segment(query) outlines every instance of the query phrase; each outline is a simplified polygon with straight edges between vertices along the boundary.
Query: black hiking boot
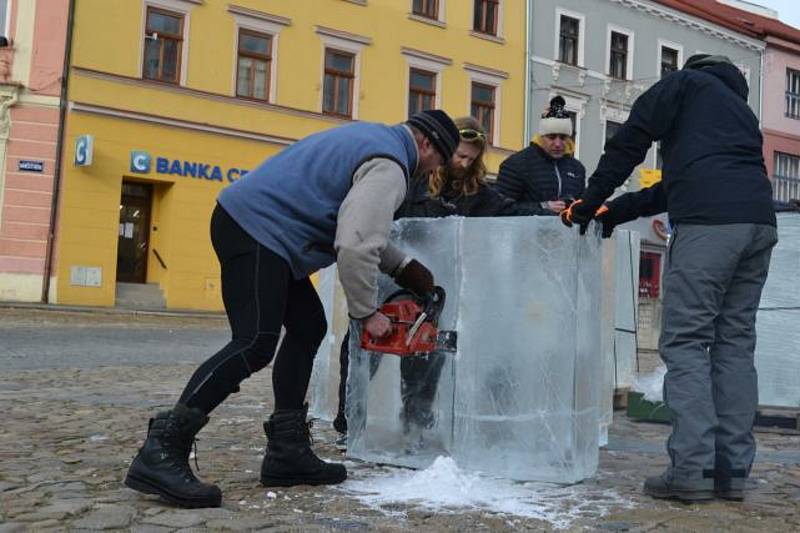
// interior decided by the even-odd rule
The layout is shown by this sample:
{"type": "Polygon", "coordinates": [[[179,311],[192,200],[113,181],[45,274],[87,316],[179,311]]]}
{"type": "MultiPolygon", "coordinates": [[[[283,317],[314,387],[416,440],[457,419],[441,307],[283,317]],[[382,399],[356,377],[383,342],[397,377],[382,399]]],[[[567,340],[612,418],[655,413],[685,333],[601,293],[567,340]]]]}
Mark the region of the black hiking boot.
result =
{"type": "Polygon", "coordinates": [[[705,477],[701,479],[679,480],[669,479],[664,475],[660,476],[648,477],[645,482],[643,489],[646,494],[654,498],[675,500],[687,503],[707,501],[714,500],[713,479],[705,477]]]}
{"type": "Polygon", "coordinates": [[[149,421],[148,434],[146,440],[131,464],[124,482],[130,488],[146,494],[155,494],[176,505],[189,508],[220,507],[222,498],[221,491],[217,486],[201,482],[193,473],[188,461],[191,447],[197,434],[210,419],[199,409],[191,409],[178,403],[174,409],[160,413],[149,421]]]}
{"type": "Polygon", "coordinates": [[[714,490],[715,495],[719,498],[731,501],[743,501],[745,497],[744,495],[746,482],[746,470],[734,470],[720,471],[719,469],[715,473],[714,490]]]}
{"type": "Polygon", "coordinates": [[[280,410],[273,413],[268,421],[263,424],[268,440],[268,444],[261,471],[261,482],[265,487],[278,486],[339,484],[346,479],[347,473],[344,465],[324,462],[315,455],[311,448],[310,423],[306,421],[308,404],[301,409],[295,410],[280,410]]]}

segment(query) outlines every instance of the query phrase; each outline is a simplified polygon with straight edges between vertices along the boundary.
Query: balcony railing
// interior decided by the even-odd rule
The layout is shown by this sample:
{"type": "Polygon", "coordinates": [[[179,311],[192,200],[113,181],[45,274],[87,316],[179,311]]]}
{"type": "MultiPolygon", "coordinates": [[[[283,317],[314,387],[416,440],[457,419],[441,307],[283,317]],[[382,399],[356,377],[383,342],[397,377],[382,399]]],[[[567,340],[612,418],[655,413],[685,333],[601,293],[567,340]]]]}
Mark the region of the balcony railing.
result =
{"type": "Polygon", "coordinates": [[[800,179],[795,178],[775,176],[773,179],[773,199],[780,201],[787,202],[794,199],[800,199],[800,179]]]}

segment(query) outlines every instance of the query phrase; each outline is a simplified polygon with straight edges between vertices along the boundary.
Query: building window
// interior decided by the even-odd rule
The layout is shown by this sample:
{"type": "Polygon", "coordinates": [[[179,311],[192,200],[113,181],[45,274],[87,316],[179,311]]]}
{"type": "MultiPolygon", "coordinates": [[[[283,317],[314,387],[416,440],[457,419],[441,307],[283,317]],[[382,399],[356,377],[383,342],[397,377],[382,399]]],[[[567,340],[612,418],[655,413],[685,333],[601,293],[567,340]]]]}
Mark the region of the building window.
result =
{"type": "Polygon", "coordinates": [[[786,116],[796,119],[800,119],[800,71],[789,69],[787,69],[786,90],[786,116]]]}
{"type": "Polygon", "coordinates": [[[8,16],[9,18],[9,11],[8,0],[0,0],[0,24],[3,26],[0,26],[0,30],[2,36],[7,38],[6,42],[8,43],[9,25],[8,16]]]}
{"type": "Polygon", "coordinates": [[[659,298],[660,289],[661,254],[656,252],[641,252],[640,259],[640,269],[639,292],[639,297],[650,298],[659,298]]]}
{"type": "Polygon", "coordinates": [[[800,179],[800,156],[796,156],[779,152],[775,152],[775,176],[777,177],[793,179],[800,179]]]}
{"type": "Polygon", "coordinates": [[[628,43],[629,39],[627,35],[618,32],[612,31],[610,41],[610,54],[609,75],[618,79],[627,79],[628,47],[628,43]]]}
{"type": "Polygon", "coordinates": [[[421,111],[434,108],[436,97],[436,73],[426,71],[421,69],[411,68],[409,79],[409,103],[408,101],[409,116],[421,111]]]}
{"type": "Polygon", "coordinates": [[[565,112],[569,117],[571,121],[572,125],[572,133],[571,137],[575,142],[577,138],[577,112],[573,111],[566,110],[565,112]]]}
{"type": "Polygon", "coordinates": [[[679,69],[679,51],[675,49],[665,46],[661,46],[661,59],[660,74],[661,78],[679,69]]]}
{"type": "Polygon", "coordinates": [[[622,125],[622,123],[617,122],[608,120],[606,121],[605,136],[605,141],[606,143],[618,132],[622,125]]]}
{"type": "Polygon", "coordinates": [[[413,14],[431,19],[438,20],[439,2],[438,0],[413,0],[413,5],[412,10],[413,14]]]}
{"type": "Polygon", "coordinates": [[[184,15],[148,6],[146,22],[143,78],[171,83],[178,83],[180,74],[184,15]]]}
{"type": "Polygon", "coordinates": [[[479,121],[482,127],[487,134],[487,138],[491,144],[494,138],[495,106],[495,93],[496,89],[494,86],[473,82],[471,89],[471,115],[479,121]]]}
{"type": "Polygon", "coordinates": [[[561,15],[560,20],[559,55],[559,61],[565,63],[572,65],[578,65],[578,55],[580,20],[565,15],[561,15]]]}
{"type": "Polygon", "coordinates": [[[272,36],[261,34],[247,30],[241,29],[239,33],[237,76],[237,95],[262,100],[268,100],[269,96],[272,47],[272,36]]]}
{"type": "Polygon", "coordinates": [[[474,31],[492,35],[497,35],[497,31],[499,14],[499,0],[475,0],[474,9],[474,18],[473,27],[474,31]]]}
{"type": "Polygon", "coordinates": [[[329,49],[325,50],[325,70],[323,95],[323,113],[337,115],[350,118],[352,114],[353,89],[355,73],[355,54],[329,49]]]}

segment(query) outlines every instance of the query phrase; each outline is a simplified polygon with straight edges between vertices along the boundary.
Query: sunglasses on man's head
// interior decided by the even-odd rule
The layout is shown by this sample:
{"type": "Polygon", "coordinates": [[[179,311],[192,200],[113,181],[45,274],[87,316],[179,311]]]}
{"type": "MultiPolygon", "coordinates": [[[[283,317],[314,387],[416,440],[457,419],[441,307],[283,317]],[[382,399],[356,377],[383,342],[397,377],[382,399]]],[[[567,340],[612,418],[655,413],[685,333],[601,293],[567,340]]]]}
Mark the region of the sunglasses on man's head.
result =
{"type": "Polygon", "coordinates": [[[485,140],[487,136],[483,132],[473,129],[459,129],[459,134],[462,139],[470,141],[471,140],[480,139],[485,140]]]}

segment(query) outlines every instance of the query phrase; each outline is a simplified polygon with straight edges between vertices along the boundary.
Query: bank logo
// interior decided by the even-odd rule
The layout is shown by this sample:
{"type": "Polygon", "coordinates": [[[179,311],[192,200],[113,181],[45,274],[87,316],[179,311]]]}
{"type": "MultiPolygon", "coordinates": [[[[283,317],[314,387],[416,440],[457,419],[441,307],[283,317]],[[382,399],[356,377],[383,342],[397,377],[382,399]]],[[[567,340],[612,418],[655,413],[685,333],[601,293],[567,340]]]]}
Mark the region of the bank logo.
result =
{"type": "Polygon", "coordinates": [[[82,135],[76,139],[74,162],[75,166],[89,166],[92,164],[93,156],[93,147],[94,135],[82,135]]]}
{"type": "Polygon", "coordinates": [[[142,151],[131,151],[130,167],[130,171],[138,173],[149,173],[152,159],[149,153],[142,151]]]}

